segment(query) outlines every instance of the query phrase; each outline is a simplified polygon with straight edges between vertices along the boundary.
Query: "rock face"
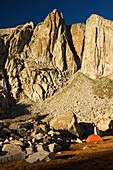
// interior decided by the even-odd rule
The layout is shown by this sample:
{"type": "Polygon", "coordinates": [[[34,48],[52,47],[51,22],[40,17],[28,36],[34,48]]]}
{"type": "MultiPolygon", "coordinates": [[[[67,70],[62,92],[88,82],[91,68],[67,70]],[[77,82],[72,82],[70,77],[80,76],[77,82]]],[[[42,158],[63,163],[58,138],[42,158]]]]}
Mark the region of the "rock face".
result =
{"type": "Polygon", "coordinates": [[[84,52],[83,56],[82,67],[82,72],[90,77],[94,79],[103,76],[108,76],[111,78],[113,78],[112,74],[113,72],[113,42],[112,38],[113,34],[113,28],[112,30],[113,24],[113,22],[109,20],[107,20],[97,15],[92,14],[88,19],[86,23],[85,42],[84,52]]]}
{"type": "Polygon", "coordinates": [[[4,78],[2,78],[6,83],[6,87],[10,95],[16,100],[20,98],[27,97],[36,102],[37,101],[42,100],[48,97],[53,95],[57,90],[66,85],[66,81],[81,67],[81,60],[83,52],[85,28],[85,24],[75,24],[71,26],[66,26],[65,22],[61,13],[58,13],[56,9],[45,18],[44,22],[39,23],[36,27],[33,22],[27,23],[24,25],[20,25],[15,28],[9,29],[0,29],[0,66],[3,72],[4,78]]]}

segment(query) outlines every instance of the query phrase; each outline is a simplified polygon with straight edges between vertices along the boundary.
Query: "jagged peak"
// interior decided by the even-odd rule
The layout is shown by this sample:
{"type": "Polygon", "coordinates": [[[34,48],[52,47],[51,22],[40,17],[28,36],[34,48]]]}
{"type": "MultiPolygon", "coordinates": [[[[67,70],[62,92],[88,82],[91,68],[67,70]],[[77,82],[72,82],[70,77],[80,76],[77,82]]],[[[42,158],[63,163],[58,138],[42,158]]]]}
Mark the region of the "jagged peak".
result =
{"type": "Polygon", "coordinates": [[[57,9],[55,9],[51,12],[55,13],[58,12],[57,9]]]}
{"type": "Polygon", "coordinates": [[[48,14],[44,21],[45,22],[47,22],[49,20],[54,20],[55,17],[57,21],[58,17],[59,19],[62,18],[63,20],[63,16],[61,12],[60,14],[57,10],[58,9],[54,9],[51,13],[48,14]]]}

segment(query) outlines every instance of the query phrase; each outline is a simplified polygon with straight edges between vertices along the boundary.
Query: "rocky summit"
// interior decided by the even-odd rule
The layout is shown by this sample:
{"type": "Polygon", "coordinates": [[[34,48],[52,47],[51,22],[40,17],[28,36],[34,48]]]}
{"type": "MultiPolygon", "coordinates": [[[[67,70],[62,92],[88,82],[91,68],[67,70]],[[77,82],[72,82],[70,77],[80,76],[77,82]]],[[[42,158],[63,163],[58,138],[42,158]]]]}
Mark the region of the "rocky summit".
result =
{"type": "Polygon", "coordinates": [[[45,20],[37,25],[32,22],[20,25],[15,28],[0,29],[0,120],[0,155],[0,163],[14,160],[25,159],[27,162],[32,163],[40,161],[47,161],[55,159],[55,154],[60,152],[64,149],[68,147],[73,143],[80,143],[90,135],[94,133],[102,137],[106,135],[113,135],[113,44],[112,39],[113,29],[113,22],[103,18],[100,16],[93,14],[87,19],[86,24],[79,23],[68,26],[65,22],[62,13],[59,13],[55,8],[45,19],[45,20]]]}

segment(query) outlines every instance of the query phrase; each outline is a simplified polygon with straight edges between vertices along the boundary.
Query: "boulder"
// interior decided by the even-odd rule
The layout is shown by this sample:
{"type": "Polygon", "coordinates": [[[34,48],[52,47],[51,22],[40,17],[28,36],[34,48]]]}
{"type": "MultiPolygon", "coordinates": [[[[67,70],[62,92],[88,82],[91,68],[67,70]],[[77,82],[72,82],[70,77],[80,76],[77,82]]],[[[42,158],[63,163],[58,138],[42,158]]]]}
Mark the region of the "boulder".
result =
{"type": "Polygon", "coordinates": [[[109,119],[101,119],[97,125],[97,128],[102,131],[105,131],[109,129],[110,124],[111,120],[109,119]]]}
{"type": "Polygon", "coordinates": [[[97,127],[100,135],[101,136],[105,135],[103,134],[108,135],[113,135],[113,120],[109,119],[104,119],[100,120],[98,124],[97,123],[97,127]]]}
{"type": "Polygon", "coordinates": [[[77,124],[77,119],[75,114],[71,112],[67,112],[69,113],[65,113],[57,116],[53,118],[50,122],[50,127],[54,128],[56,130],[68,131],[72,134],[76,136],[81,138],[82,137],[82,133],[80,129],[78,122],[77,124]]]}
{"type": "Polygon", "coordinates": [[[15,161],[25,159],[25,153],[23,152],[19,152],[20,153],[5,154],[7,155],[0,156],[0,163],[3,163],[11,161],[15,161]]]}
{"type": "Polygon", "coordinates": [[[1,154],[4,155],[0,157],[0,161],[2,162],[6,162],[16,160],[20,160],[25,158],[25,154],[22,150],[21,147],[14,144],[5,144],[2,149],[2,150],[1,154]]]}
{"type": "Polygon", "coordinates": [[[3,152],[8,152],[8,154],[18,153],[22,151],[21,147],[14,144],[5,144],[2,149],[3,152]]]}
{"type": "Polygon", "coordinates": [[[48,161],[56,159],[55,158],[54,153],[49,152],[45,151],[39,151],[41,152],[37,152],[30,155],[29,156],[26,160],[25,158],[26,162],[33,163],[40,161],[48,161]]]}

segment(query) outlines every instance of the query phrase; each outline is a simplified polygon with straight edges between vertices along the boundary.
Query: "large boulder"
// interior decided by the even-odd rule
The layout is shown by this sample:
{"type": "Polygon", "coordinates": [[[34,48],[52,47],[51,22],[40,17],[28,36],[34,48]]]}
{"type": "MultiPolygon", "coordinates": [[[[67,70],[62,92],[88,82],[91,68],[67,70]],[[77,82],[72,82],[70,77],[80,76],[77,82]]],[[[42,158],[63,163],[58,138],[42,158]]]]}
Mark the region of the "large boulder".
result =
{"type": "Polygon", "coordinates": [[[102,131],[109,135],[109,134],[113,134],[113,120],[109,119],[103,119],[99,121],[97,125],[98,130],[102,131]]]}
{"type": "Polygon", "coordinates": [[[2,152],[0,153],[4,156],[0,156],[0,162],[5,162],[17,160],[25,159],[25,152],[22,151],[21,147],[16,145],[17,144],[4,144],[3,149],[2,147],[2,152]]]}
{"type": "Polygon", "coordinates": [[[76,136],[81,138],[82,137],[82,133],[80,129],[78,122],[77,124],[77,119],[75,114],[71,112],[67,112],[69,113],[65,113],[57,116],[53,118],[50,122],[50,127],[54,128],[56,130],[64,130],[68,131],[72,134],[76,136]]]}

